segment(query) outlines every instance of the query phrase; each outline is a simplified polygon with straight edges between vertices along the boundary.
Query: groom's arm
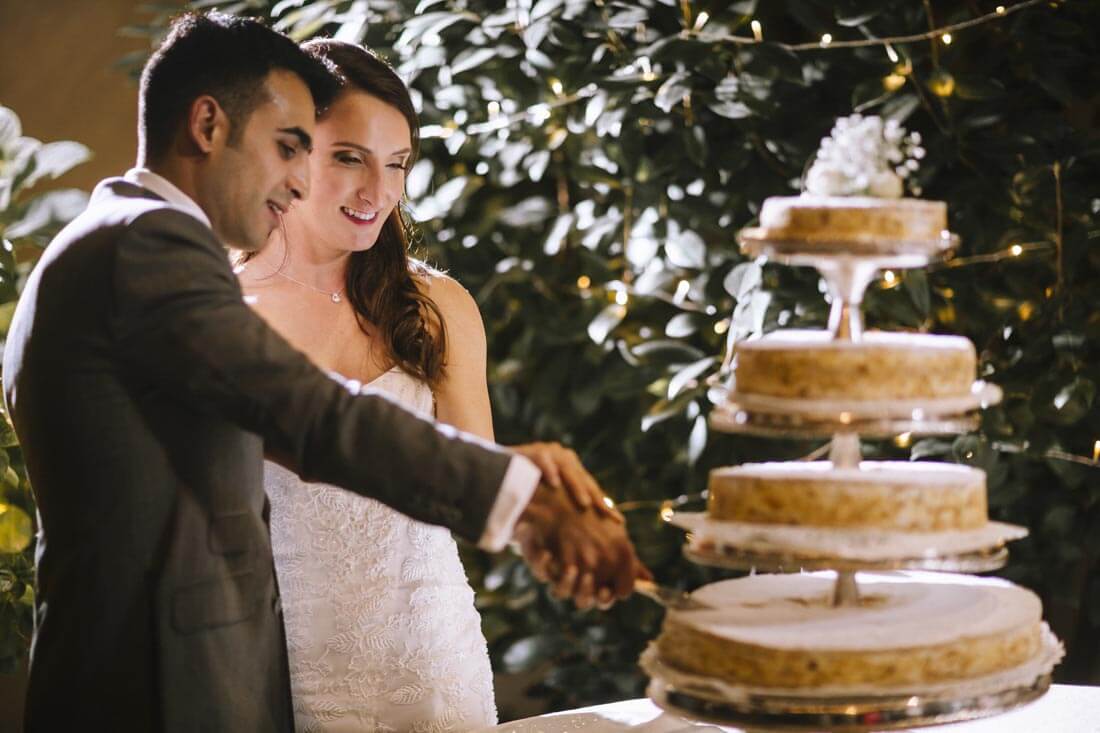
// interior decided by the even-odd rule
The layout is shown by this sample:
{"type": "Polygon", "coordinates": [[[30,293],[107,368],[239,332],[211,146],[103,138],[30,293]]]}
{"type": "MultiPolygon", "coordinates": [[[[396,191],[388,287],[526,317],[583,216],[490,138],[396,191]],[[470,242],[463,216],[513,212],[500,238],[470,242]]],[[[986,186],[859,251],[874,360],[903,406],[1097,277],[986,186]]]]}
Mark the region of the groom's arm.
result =
{"type": "MultiPolygon", "coordinates": [[[[137,218],[116,243],[111,321],[120,363],[133,380],[173,392],[195,410],[211,412],[262,436],[271,455],[307,480],[334,484],[378,500],[415,519],[447,527],[488,549],[498,549],[512,537],[512,526],[517,524],[524,555],[538,573],[552,566],[559,568],[555,587],[560,595],[573,596],[580,606],[628,593],[634,578],[649,574],[639,563],[623,526],[598,510],[578,511],[575,499],[585,488],[551,473],[543,484],[537,469],[498,446],[411,413],[379,393],[358,394],[357,386],[334,382],[286,342],[243,302],[242,292],[219,243],[205,226],[183,213],[163,209],[137,218]]],[[[566,472],[567,467],[551,457],[545,466],[566,472]]],[[[531,455],[542,467],[545,457],[534,451],[531,455]]]]}
{"type": "Polygon", "coordinates": [[[416,519],[446,526],[474,542],[482,537],[506,474],[523,488],[508,493],[517,497],[503,521],[506,542],[510,520],[524,505],[539,477],[535,468],[509,468],[523,460],[494,445],[416,416],[381,394],[364,395],[327,377],[248,309],[221,247],[206,228],[186,214],[164,210],[142,215],[123,234],[115,250],[113,324],[119,359],[132,378],[170,390],[195,409],[214,413],[262,436],[271,455],[307,480],[335,484],[379,500],[416,519]]]}

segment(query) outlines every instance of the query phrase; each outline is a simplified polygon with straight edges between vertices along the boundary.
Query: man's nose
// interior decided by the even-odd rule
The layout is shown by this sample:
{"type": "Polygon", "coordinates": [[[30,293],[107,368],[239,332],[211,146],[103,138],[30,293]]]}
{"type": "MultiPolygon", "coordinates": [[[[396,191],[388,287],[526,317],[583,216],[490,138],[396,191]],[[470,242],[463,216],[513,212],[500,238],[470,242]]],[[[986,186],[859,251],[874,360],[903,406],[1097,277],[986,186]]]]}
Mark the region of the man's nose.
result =
{"type": "Polygon", "coordinates": [[[310,190],[310,178],[308,156],[302,155],[298,155],[287,179],[287,186],[292,197],[298,200],[302,200],[308,197],[310,190]]]}

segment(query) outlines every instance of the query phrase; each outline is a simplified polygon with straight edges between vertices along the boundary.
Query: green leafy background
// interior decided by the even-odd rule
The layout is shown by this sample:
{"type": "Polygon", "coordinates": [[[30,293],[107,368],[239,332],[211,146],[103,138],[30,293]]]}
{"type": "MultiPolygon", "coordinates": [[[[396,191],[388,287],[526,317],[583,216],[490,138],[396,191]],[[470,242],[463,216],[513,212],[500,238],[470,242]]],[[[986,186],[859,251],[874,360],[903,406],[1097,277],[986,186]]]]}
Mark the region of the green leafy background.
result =
{"type": "MultiPolygon", "coordinates": [[[[727,436],[707,429],[729,342],[780,327],[823,327],[828,309],[816,272],[746,261],[733,240],[737,229],[753,223],[764,197],[796,192],[807,162],[836,118],[856,110],[896,118],[923,135],[928,154],[918,175],[926,197],[948,201],[951,227],[963,240],[955,260],[873,283],[864,307],[872,328],[963,334],[975,341],[982,377],[1004,387],[1005,401],[984,414],[980,431],[953,439],[918,440],[910,456],[968,463],[988,471],[992,517],[1029,526],[1031,538],[1012,544],[1010,565],[998,573],[1036,590],[1070,653],[1056,673],[1062,682],[1100,682],[1094,639],[1100,634],[1100,474],[1092,461],[1100,426],[1097,409],[1100,255],[1100,4],[1078,0],[1033,4],[941,39],[840,48],[835,43],[915,34],[994,12],[995,3],[900,0],[729,2],[570,0],[286,0],[217,4],[223,9],[265,17],[298,39],[327,34],[367,44],[387,56],[413,88],[425,128],[423,156],[408,178],[409,206],[422,227],[422,250],[477,295],[489,331],[490,381],[499,440],[557,439],[573,446],[627,513],[639,550],[663,583],[692,587],[722,575],[681,559],[683,536],[658,519],[663,501],[682,496],[691,507],[711,468],[745,460],[799,458],[820,444],[727,436]],[[751,20],[760,22],[764,43],[737,42],[753,38],[751,20]],[[834,47],[818,47],[827,32],[834,47]]],[[[500,698],[502,720],[535,709],[557,709],[641,695],[645,682],[635,660],[659,628],[661,612],[645,599],[632,599],[607,612],[578,613],[548,597],[514,557],[468,553],[466,557],[497,672],[531,683],[528,701],[500,698]]],[[[899,440],[863,444],[866,456],[906,458],[911,447],[899,440]]],[[[25,555],[8,555],[7,567],[27,587],[25,555]]],[[[3,650],[15,650],[19,617],[3,627],[3,650]]],[[[160,34],[166,12],[130,31],[160,34]]],[[[5,495],[29,510],[21,481],[5,495]]]]}

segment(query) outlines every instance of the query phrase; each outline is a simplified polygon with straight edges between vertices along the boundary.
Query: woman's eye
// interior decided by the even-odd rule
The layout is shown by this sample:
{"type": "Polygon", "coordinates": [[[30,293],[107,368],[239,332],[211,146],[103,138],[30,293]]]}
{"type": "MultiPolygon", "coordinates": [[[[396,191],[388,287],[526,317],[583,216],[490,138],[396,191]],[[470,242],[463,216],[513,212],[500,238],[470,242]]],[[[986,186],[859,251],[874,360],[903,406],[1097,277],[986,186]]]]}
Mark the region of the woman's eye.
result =
{"type": "Polygon", "coordinates": [[[408,167],[406,163],[392,163],[387,167],[394,169],[403,171],[407,171],[408,167]]]}
{"type": "Polygon", "coordinates": [[[336,158],[338,162],[346,164],[355,165],[361,163],[358,157],[352,155],[342,154],[338,154],[336,158]]]}

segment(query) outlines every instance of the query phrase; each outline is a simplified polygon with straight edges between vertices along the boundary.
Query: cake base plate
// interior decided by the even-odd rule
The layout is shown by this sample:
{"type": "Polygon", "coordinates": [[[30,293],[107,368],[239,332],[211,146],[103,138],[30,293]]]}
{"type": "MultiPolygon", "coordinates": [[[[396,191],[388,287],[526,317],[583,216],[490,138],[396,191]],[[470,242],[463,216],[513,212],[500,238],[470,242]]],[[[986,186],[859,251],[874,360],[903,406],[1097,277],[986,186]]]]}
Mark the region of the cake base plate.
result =
{"type": "Polygon", "coordinates": [[[951,700],[924,700],[919,697],[837,700],[823,700],[753,697],[743,701],[718,700],[699,695],[656,678],[651,679],[646,694],[657,706],[674,715],[716,725],[735,725],[747,730],[788,731],[831,731],[840,733],[910,729],[920,727],[960,722],[998,715],[1038,699],[1048,690],[1051,682],[1050,675],[1043,675],[1031,685],[988,694],[951,700]]]}
{"type": "Polygon", "coordinates": [[[718,431],[772,437],[822,437],[846,432],[871,437],[888,437],[903,433],[930,435],[966,433],[977,429],[979,421],[976,410],[1000,403],[1003,392],[997,385],[977,380],[973,385],[969,394],[946,398],[914,400],[855,400],[787,398],[732,392],[712,410],[709,420],[711,427],[718,431]]]}
{"type": "Polygon", "coordinates": [[[742,229],[737,236],[742,251],[749,256],[757,257],[762,256],[781,264],[815,266],[823,260],[838,259],[873,262],[876,267],[902,269],[921,267],[949,255],[957,249],[960,241],[958,235],[948,232],[936,239],[890,239],[877,238],[872,241],[861,241],[822,237],[782,238],[769,229],[755,227],[742,229]]]}
{"type": "Polygon", "coordinates": [[[842,571],[875,570],[917,570],[976,573],[996,570],[1005,564],[1008,554],[1004,543],[1026,537],[1029,531],[1021,526],[991,521],[979,529],[941,532],[909,532],[873,529],[789,526],[713,520],[705,512],[673,512],[666,521],[690,533],[683,552],[687,558],[696,563],[736,570],[787,571],[834,569],[842,571]]]}
{"type": "Polygon", "coordinates": [[[646,693],[657,706],[681,717],[723,725],[737,725],[750,731],[758,729],[800,731],[876,731],[905,729],[958,722],[1001,714],[1043,696],[1051,684],[1051,671],[1064,655],[1064,647],[1044,623],[1040,652],[1021,666],[977,678],[902,688],[855,687],[775,689],[738,685],[672,668],[661,661],[654,642],[643,653],[638,663],[651,679],[646,693]]]}

